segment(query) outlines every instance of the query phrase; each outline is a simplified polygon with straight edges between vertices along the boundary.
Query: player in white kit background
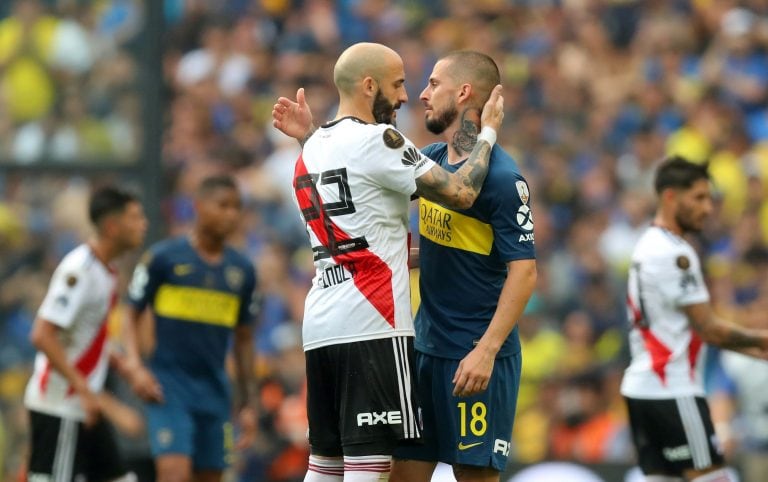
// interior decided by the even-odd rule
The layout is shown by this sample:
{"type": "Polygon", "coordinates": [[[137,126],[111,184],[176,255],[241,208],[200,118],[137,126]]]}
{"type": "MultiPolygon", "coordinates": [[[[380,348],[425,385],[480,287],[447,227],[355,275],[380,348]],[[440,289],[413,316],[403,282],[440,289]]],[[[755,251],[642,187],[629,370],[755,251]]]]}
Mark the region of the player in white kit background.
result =
{"type": "MultiPolygon", "coordinates": [[[[341,55],[334,69],[334,81],[341,97],[337,118],[316,130],[305,142],[294,172],[295,201],[306,224],[317,272],[304,306],[303,339],[307,367],[309,435],[311,452],[306,482],[375,481],[389,474],[392,451],[399,440],[415,440],[421,436],[418,402],[415,395],[413,368],[413,323],[411,315],[408,270],[408,218],[410,197],[415,194],[453,206],[467,208],[476,200],[488,170],[489,155],[503,116],[503,100],[497,85],[484,108],[481,121],[484,127],[465,166],[452,175],[426,157],[393,126],[397,107],[407,101],[403,62],[397,53],[381,44],[354,44],[341,55]]],[[[281,97],[273,112],[276,126],[288,135],[302,139],[312,119],[300,90],[296,103],[281,97]],[[306,109],[309,123],[294,122],[302,117],[295,109],[306,109]]]]}
{"type": "Polygon", "coordinates": [[[95,236],[66,255],[56,269],[51,279],[48,291],[37,314],[31,334],[31,341],[38,350],[32,376],[27,386],[24,401],[30,414],[31,430],[31,447],[27,477],[29,481],[69,482],[75,480],[102,481],[116,480],[125,474],[112,434],[101,412],[98,395],[102,390],[107,373],[110,353],[107,335],[107,320],[118,299],[117,288],[117,272],[111,263],[119,256],[142,245],[147,224],[141,204],[132,194],[113,187],[106,187],[93,192],[89,204],[89,216],[96,230],[95,236]]]}
{"type": "Polygon", "coordinates": [[[724,461],[713,427],[705,396],[702,375],[706,343],[762,358],[768,358],[768,331],[747,329],[721,319],[713,312],[698,255],[684,235],[701,231],[713,209],[709,174],[706,165],[692,164],[679,156],[663,161],[656,172],[655,187],[659,202],[654,221],[635,246],[629,275],[627,300],[630,329],[631,362],[624,375],[620,391],[627,401],[631,428],[640,466],[648,482],[671,482],[688,480],[698,482],[725,482],[733,480],[723,467],[724,461]]]}

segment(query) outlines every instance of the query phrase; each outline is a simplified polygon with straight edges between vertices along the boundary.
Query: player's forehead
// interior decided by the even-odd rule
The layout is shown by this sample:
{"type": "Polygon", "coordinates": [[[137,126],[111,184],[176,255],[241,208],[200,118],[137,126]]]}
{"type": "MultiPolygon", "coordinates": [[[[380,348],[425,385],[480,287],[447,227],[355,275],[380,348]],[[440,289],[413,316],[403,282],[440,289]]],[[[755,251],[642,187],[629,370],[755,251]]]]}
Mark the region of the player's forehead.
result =
{"type": "Polygon", "coordinates": [[[394,57],[388,62],[387,62],[381,72],[383,81],[390,84],[395,84],[397,83],[402,84],[405,80],[405,76],[404,65],[402,61],[399,57],[394,57]]]}
{"type": "Polygon", "coordinates": [[[230,202],[240,202],[240,194],[238,189],[227,186],[216,186],[205,192],[199,193],[199,199],[203,202],[213,203],[230,202]]]}
{"type": "Polygon", "coordinates": [[[700,179],[693,182],[689,188],[680,190],[683,196],[689,197],[712,196],[712,184],[710,180],[706,179],[700,179]]]}
{"type": "Polygon", "coordinates": [[[432,78],[439,80],[446,80],[449,75],[449,69],[451,65],[451,61],[448,59],[441,59],[436,63],[430,76],[432,78]]]}

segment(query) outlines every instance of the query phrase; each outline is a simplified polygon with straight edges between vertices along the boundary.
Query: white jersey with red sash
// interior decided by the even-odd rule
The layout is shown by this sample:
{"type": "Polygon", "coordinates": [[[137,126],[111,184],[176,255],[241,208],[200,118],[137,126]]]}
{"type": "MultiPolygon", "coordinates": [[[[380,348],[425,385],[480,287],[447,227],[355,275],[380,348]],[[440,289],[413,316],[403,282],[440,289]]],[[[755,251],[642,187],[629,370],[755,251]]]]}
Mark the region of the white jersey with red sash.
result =
{"type": "MultiPolygon", "coordinates": [[[[61,328],[61,341],[65,348],[67,358],[86,379],[91,390],[98,393],[102,390],[108,367],[107,320],[117,298],[116,293],[117,278],[115,272],[99,260],[88,245],[84,243],[65,256],[53,274],[47,294],[38,312],[39,317],[61,328]]],[[[43,413],[68,419],[83,420],[84,414],[77,396],[66,379],[53,368],[45,354],[39,351],[35,359],[34,372],[26,388],[25,404],[28,409],[43,413]]]]}
{"type": "Polygon", "coordinates": [[[355,118],[347,117],[319,128],[307,142],[296,164],[294,179],[295,199],[306,225],[313,253],[316,275],[306,300],[303,327],[303,342],[305,350],[336,344],[399,336],[413,336],[407,261],[408,255],[408,221],[410,197],[416,190],[415,180],[435,165],[395,128],[385,124],[368,124],[355,118]]]}
{"type": "Polygon", "coordinates": [[[709,302],[709,294],[703,278],[699,258],[692,246],[680,236],[657,226],[651,226],[643,235],[634,249],[629,276],[627,297],[628,313],[631,325],[629,337],[632,360],[625,372],[620,391],[624,396],[640,399],[669,399],[684,396],[704,396],[702,376],[705,349],[702,341],[690,325],[684,310],[684,306],[709,302]]]}

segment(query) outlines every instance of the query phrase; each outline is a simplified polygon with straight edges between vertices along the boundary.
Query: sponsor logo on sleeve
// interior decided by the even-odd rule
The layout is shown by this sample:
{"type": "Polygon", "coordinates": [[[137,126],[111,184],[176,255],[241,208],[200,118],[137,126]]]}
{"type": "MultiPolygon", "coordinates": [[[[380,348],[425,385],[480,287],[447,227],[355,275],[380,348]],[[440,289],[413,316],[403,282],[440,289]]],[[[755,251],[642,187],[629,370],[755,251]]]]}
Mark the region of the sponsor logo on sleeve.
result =
{"type": "Polygon", "coordinates": [[[421,158],[417,149],[413,147],[409,147],[409,148],[405,150],[403,157],[400,161],[406,166],[412,166],[416,165],[421,158]]]}
{"type": "Polygon", "coordinates": [[[518,210],[516,216],[516,220],[520,227],[527,231],[531,231],[534,225],[533,214],[530,208],[524,203],[518,210]]]}

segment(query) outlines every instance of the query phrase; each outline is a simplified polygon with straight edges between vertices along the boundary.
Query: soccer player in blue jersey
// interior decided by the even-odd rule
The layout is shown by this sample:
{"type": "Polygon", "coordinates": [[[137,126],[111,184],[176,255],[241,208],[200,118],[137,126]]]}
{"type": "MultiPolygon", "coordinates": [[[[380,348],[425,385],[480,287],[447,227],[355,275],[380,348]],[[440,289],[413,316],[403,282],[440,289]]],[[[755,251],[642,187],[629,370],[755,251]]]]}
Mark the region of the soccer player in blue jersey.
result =
{"type": "Polygon", "coordinates": [[[256,422],[254,392],[252,388],[253,352],[252,327],[256,278],[253,265],[244,255],[226,245],[226,241],[237,227],[241,214],[241,199],[235,181],[230,176],[213,176],[203,180],[195,196],[196,220],[191,234],[162,241],[152,246],[137,266],[129,290],[131,306],[127,334],[129,367],[134,389],[147,402],[146,409],[151,449],[155,460],[158,482],[219,482],[234,446],[232,426],[229,421],[232,405],[225,361],[232,334],[239,400],[238,422],[241,433],[238,448],[246,446],[254,441],[256,422]],[[145,368],[140,359],[135,326],[148,308],[155,318],[155,347],[145,368]]]}
{"type": "MultiPolygon", "coordinates": [[[[402,445],[395,452],[390,477],[390,482],[429,482],[438,462],[450,463],[459,482],[497,482],[507,462],[520,376],[521,356],[516,323],[533,291],[536,281],[533,223],[528,186],[513,159],[497,144],[492,150],[489,171],[478,198],[469,209],[451,209],[423,198],[419,201],[420,232],[421,304],[415,321],[418,388],[423,418],[423,444],[402,445]]],[[[426,125],[431,132],[442,135],[445,141],[425,147],[422,152],[451,173],[460,168],[478,141],[480,113],[493,88],[500,80],[498,68],[491,58],[479,52],[456,52],[446,56],[437,63],[421,98],[426,108],[426,125]]],[[[292,134],[311,132],[311,112],[300,89],[295,103],[281,98],[273,113],[276,127],[292,134]]]]}
{"type": "MultiPolygon", "coordinates": [[[[498,144],[492,149],[489,172],[479,196],[470,209],[450,209],[422,198],[419,202],[420,260],[420,284],[421,304],[415,319],[418,387],[422,402],[424,445],[402,446],[395,453],[390,480],[396,482],[428,482],[438,461],[451,464],[458,482],[497,482],[508,460],[521,366],[520,346],[516,324],[533,291],[536,281],[533,223],[528,186],[513,159],[498,144]]],[[[479,52],[464,51],[449,54],[438,61],[420,98],[426,107],[426,127],[446,141],[427,146],[422,152],[451,173],[459,168],[474,147],[479,129],[478,120],[483,104],[496,84],[500,82],[498,68],[491,58],[479,52]]]]}

